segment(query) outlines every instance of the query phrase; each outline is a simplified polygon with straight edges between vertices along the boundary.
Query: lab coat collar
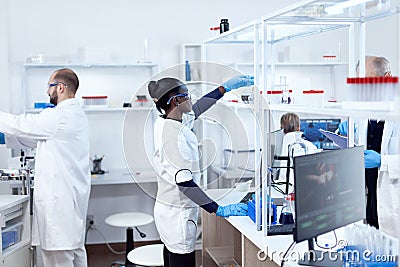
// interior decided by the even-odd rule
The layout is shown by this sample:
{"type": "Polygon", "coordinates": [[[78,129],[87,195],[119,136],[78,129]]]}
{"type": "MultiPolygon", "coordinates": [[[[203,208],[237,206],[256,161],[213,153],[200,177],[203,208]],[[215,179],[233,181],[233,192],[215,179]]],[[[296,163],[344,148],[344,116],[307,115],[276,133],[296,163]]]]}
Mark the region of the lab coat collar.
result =
{"type": "Polygon", "coordinates": [[[78,104],[77,100],[74,98],[69,98],[67,99],[66,99],[57,104],[56,108],[57,107],[60,107],[68,105],[71,105],[78,104]]]}

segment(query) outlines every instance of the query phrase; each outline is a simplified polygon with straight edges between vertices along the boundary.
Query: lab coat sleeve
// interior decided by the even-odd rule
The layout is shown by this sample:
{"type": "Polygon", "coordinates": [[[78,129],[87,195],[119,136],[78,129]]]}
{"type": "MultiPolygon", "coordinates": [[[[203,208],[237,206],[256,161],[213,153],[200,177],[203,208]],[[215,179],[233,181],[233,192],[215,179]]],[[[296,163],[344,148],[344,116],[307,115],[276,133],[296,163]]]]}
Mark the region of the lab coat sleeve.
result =
{"type": "Polygon", "coordinates": [[[56,110],[47,109],[38,114],[29,114],[15,115],[3,112],[0,112],[0,131],[8,135],[13,135],[20,138],[25,138],[37,140],[46,140],[55,135],[58,125],[58,116],[56,116],[56,110]]]}
{"type": "Polygon", "coordinates": [[[5,141],[7,148],[16,149],[32,148],[36,148],[37,144],[37,140],[30,138],[19,138],[15,136],[9,135],[5,135],[5,141]]]}
{"type": "Polygon", "coordinates": [[[400,160],[400,155],[381,155],[381,164],[380,171],[383,172],[387,172],[390,179],[400,179],[400,168],[399,164],[400,160]]]}
{"type": "Polygon", "coordinates": [[[200,115],[206,111],[212,106],[216,103],[216,101],[223,97],[223,95],[220,91],[219,88],[216,88],[216,89],[210,92],[202,97],[194,104],[192,108],[195,114],[195,118],[197,119],[200,115]]]}
{"type": "Polygon", "coordinates": [[[204,209],[208,212],[210,213],[214,213],[216,212],[218,208],[218,204],[211,199],[193,180],[192,180],[185,182],[176,184],[179,186],[179,190],[182,192],[193,201],[204,209]]]}

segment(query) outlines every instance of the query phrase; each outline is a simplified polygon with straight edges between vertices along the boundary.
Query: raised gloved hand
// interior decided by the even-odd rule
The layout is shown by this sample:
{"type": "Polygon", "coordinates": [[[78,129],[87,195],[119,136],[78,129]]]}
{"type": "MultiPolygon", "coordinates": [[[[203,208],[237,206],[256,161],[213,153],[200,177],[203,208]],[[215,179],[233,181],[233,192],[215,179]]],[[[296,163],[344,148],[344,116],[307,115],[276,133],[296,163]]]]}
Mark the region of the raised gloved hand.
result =
{"type": "Polygon", "coordinates": [[[5,137],[4,133],[1,133],[0,131],[0,144],[5,144],[5,137]]]}
{"type": "Polygon", "coordinates": [[[216,213],[217,216],[225,217],[234,216],[246,216],[247,214],[248,208],[246,204],[242,203],[238,203],[236,204],[232,204],[225,206],[219,206],[216,213]]]}
{"type": "Polygon", "coordinates": [[[381,155],[375,151],[371,150],[365,150],[364,153],[364,158],[365,168],[376,168],[381,166],[381,155]]]}
{"type": "Polygon", "coordinates": [[[242,87],[246,87],[254,85],[254,77],[249,75],[241,75],[232,78],[229,80],[223,83],[222,85],[225,89],[226,92],[242,87]]]}

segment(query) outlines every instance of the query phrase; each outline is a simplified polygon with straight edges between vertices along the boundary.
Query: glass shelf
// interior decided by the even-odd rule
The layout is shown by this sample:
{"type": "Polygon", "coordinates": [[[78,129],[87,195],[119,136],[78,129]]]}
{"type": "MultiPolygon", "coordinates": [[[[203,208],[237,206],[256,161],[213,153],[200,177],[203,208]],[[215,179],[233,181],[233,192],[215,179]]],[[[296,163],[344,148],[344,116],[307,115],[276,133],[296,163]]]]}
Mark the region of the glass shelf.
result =
{"type": "Polygon", "coordinates": [[[314,114],[332,116],[346,117],[350,116],[358,118],[381,119],[397,121],[400,121],[400,112],[396,111],[381,110],[351,109],[346,107],[342,107],[343,103],[333,103],[329,106],[317,107],[313,107],[302,105],[287,105],[283,104],[279,105],[265,105],[264,108],[266,110],[286,112],[301,113],[314,114]]]}
{"type": "Polygon", "coordinates": [[[267,37],[268,43],[275,43],[300,37],[312,35],[347,27],[357,22],[363,22],[391,15],[397,14],[394,0],[392,4],[389,0],[383,1],[375,0],[362,3],[358,0],[329,0],[325,1],[321,0],[303,0],[262,18],[262,21],[266,23],[267,31],[267,37]]]}
{"type": "Polygon", "coordinates": [[[254,34],[255,26],[256,24],[260,24],[260,21],[253,21],[238,27],[236,27],[215,37],[209,39],[204,42],[206,44],[231,43],[232,44],[253,44],[254,42],[254,34]]]}
{"type": "Polygon", "coordinates": [[[396,0],[392,1],[388,0],[371,0],[373,1],[363,0],[303,0],[265,16],[262,20],[267,21],[285,23],[294,23],[307,21],[322,22],[330,22],[334,23],[341,22],[360,22],[374,19],[396,13],[396,8],[398,4],[396,0]]]}
{"type": "Polygon", "coordinates": [[[40,63],[27,63],[23,65],[26,68],[46,68],[63,67],[84,68],[89,68],[93,67],[100,68],[102,67],[107,68],[111,67],[112,68],[139,68],[143,67],[148,68],[158,67],[160,65],[153,63],[139,63],[127,64],[105,63],[103,64],[97,63],[92,64],[90,63],[40,63]]]}
{"type": "MultiPolygon", "coordinates": [[[[87,113],[109,112],[119,112],[138,111],[147,111],[156,110],[155,107],[151,106],[152,107],[139,107],[119,108],[83,108],[82,106],[82,110],[87,113]]],[[[44,110],[42,109],[28,109],[27,108],[26,113],[39,113],[44,110]]]]}
{"type": "MultiPolygon", "coordinates": [[[[206,44],[216,44],[220,43],[231,44],[254,44],[255,26],[260,26],[262,21],[267,23],[267,43],[274,43],[297,38],[348,27],[354,23],[359,22],[363,22],[397,14],[397,9],[398,5],[397,1],[383,0],[376,0],[368,1],[366,4],[356,0],[303,0],[264,17],[260,20],[253,21],[234,28],[229,31],[209,39],[204,42],[206,44]]],[[[259,35],[261,41],[261,31],[257,31],[259,35]]]]}

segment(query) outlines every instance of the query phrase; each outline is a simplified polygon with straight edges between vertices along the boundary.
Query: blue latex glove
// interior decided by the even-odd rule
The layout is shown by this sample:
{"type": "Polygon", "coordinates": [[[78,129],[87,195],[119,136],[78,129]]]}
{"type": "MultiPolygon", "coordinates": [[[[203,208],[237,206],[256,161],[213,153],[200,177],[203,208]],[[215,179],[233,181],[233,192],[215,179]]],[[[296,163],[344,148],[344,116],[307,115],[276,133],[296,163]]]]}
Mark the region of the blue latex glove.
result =
{"type": "Polygon", "coordinates": [[[347,136],[348,125],[348,121],[344,121],[340,123],[338,127],[339,131],[339,134],[347,136]]]}
{"type": "Polygon", "coordinates": [[[376,168],[381,166],[381,155],[375,151],[371,150],[365,150],[364,153],[364,158],[365,168],[376,168]]]}
{"type": "Polygon", "coordinates": [[[0,131],[0,144],[5,144],[5,137],[4,133],[1,133],[0,131]]]}
{"type": "Polygon", "coordinates": [[[222,85],[225,89],[226,92],[242,87],[246,87],[254,85],[254,77],[249,75],[239,75],[241,76],[237,76],[223,83],[222,85]]]}
{"type": "Polygon", "coordinates": [[[248,208],[246,204],[242,203],[238,203],[236,204],[232,204],[225,206],[219,206],[216,213],[217,216],[225,217],[234,216],[246,216],[247,214],[248,208]]]}

